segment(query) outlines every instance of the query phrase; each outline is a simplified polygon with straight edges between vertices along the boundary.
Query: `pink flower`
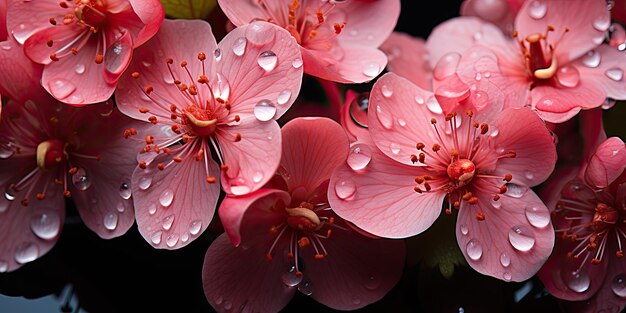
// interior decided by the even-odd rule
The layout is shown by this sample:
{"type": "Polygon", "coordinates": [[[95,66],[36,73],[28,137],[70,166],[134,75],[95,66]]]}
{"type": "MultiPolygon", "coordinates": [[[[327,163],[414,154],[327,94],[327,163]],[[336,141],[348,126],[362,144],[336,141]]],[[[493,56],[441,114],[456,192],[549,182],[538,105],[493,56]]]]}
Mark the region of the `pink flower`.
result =
{"type": "Polygon", "coordinates": [[[380,74],[385,67],[387,61],[386,57],[378,48],[389,35],[395,26],[400,12],[400,0],[381,0],[377,1],[357,0],[344,1],[330,0],[280,0],[258,1],[218,0],[219,5],[232,23],[238,26],[260,19],[274,23],[288,30],[301,46],[305,73],[328,80],[344,83],[360,83],[369,81],[380,74]]]}
{"type": "Polygon", "coordinates": [[[42,86],[59,101],[74,105],[83,105],[107,100],[112,94],[119,78],[130,62],[133,49],[143,44],[156,33],[164,17],[163,8],[158,0],[85,0],[67,1],[45,0],[32,1],[8,0],[7,19],[8,29],[19,43],[24,45],[25,54],[35,63],[45,64],[41,81],[42,86]]]}
{"type": "Polygon", "coordinates": [[[556,160],[555,146],[549,132],[537,115],[527,108],[510,108],[500,112],[487,109],[479,111],[471,108],[476,99],[490,96],[484,92],[457,98],[461,106],[451,107],[442,106],[448,114],[433,113],[432,108],[438,103],[433,94],[392,73],[388,73],[377,80],[371,93],[368,114],[369,132],[375,145],[366,145],[358,151],[361,161],[340,166],[333,175],[330,182],[329,202],[338,215],[366,231],[378,236],[390,238],[404,238],[418,234],[429,228],[441,212],[441,205],[445,202],[446,213],[451,214],[453,208],[458,209],[456,233],[458,243],[469,264],[480,273],[506,280],[521,281],[533,276],[552,251],[554,237],[547,208],[529,187],[543,182],[553,170],[556,160]],[[369,158],[362,158],[365,147],[369,158]]]}
{"type": "Polygon", "coordinates": [[[420,88],[428,90],[432,90],[432,68],[428,61],[428,53],[424,39],[410,36],[409,34],[398,32],[393,32],[381,46],[380,49],[385,52],[388,58],[387,70],[403,77],[409,80],[420,88]]]}
{"type": "Polygon", "coordinates": [[[278,312],[287,304],[297,290],[334,309],[343,310],[354,310],[379,300],[398,282],[404,267],[405,250],[404,241],[368,238],[333,213],[327,202],[328,180],[334,168],[345,161],[348,149],[348,141],[339,125],[328,118],[296,118],[282,127],[283,139],[281,166],[274,180],[263,189],[243,197],[227,196],[218,211],[227,232],[217,238],[208,249],[203,266],[203,279],[205,295],[212,306],[219,312],[228,311],[232,308],[254,312],[278,312]]]}
{"type": "Polygon", "coordinates": [[[103,238],[107,239],[123,235],[134,224],[134,213],[131,197],[130,178],[136,163],[134,159],[140,148],[139,144],[131,145],[121,136],[124,129],[132,127],[142,133],[143,125],[124,116],[111,105],[106,103],[80,108],[72,108],[49,98],[48,102],[36,104],[30,100],[23,105],[10,101],[5,105],[0,127],[0,210],[0,235],[3,239],[0,245],[0,272],[11,271],[42,256],[50,250],[56,242],[64,222],[65,198],[71,196],[85,225],[103,238]]]}
{"type": "Polygon", "coordinates": [[[557,239],[554,253],[548,260],[538,274],[550,293],[558,298],[570,301],[587,301],[570,305],[572,312],[598,312],[605,310],[619,313],[626,305],[626,276],[623,271],[626,267],[623,249],[626,237],[624,221],[626,217],[626,148],[623,141],[617,137],[611,137],[600,144],[579,173],[577,177],[562,185],[562,190],[552,190],[558,200],[553,221],[556,227],[557,239]]]}
{"type": "Polygon", "coordinates": [[[296,42],[285,30],[267,22],[257,22],[232,30],[218,45],[211,33],[210,25],[204,21],[182,20],[165,20],[158,34],[147,44],[137,49],[127,75],[123,76],[115,96],[120,110],[131,117],[152,123],[170,131],[166,137],[146,136],[146,153],[133,175],[133,190],[138,196],[134,198],[139,229],[144,238],[155,247],[173,249],[185,246],[204,231],[212,219],[220,191],[220,179],[225,192],[240,195],[250,193],[260,188],[272,178],[279,162],[281,145],[280,128],[274,120],[281,116],[291,105],[299,93],[302,79],[301,54],[296,42]],[[211,147],[215,150],[222,168],[211,158],[211,147]]]}
{"type": "Polygon", "coordinates": [[[521,106],[530,104],[544,120],[555,123],[566,121],[583,109],[590,109],[602,105],[606,98],[626,99],[626,90],[622,79],[626,61],[626,56],[615,48],[603,43],[610,25],[610,17],[605,0],[583,1],[537,0],[525,2],[516,17],[515,24],[516,38],[508,38],[495,26],[470,17],[453,19],[436,27],[428,39],[427,48],[430,54],[436,80],[443,74],[455,69],[467,85],[474,81],[487,80],[506,93],[507,106],[521,106]]]}

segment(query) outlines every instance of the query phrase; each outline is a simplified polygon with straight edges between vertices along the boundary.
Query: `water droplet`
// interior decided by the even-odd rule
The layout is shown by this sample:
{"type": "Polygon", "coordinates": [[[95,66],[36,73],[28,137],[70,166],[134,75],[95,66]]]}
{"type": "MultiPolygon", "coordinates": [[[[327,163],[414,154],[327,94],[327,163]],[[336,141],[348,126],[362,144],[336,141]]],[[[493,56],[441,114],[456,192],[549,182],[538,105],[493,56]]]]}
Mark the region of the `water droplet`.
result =
{"type": "Polygon", "coordinates": [[[399,154],[401,149],[400,148],[399,144],[395,143],[390,143],[390,149],[393,154],[399,154]]]}
{"type": "Polygon", "coordinates": [[[534,246],[535,242],[534,234],[531,230],[526,227],[522,225],[512,227],[509,231],[508,236],[509,241],[514,248],[520,251],[525,252],[530,250],[534,246]]]}
{"type": "Polygon", "coordinates": [[[560,84],[566,87],[573,87],[577,86],[580,80],[580,74],[576,68],[571,66],[566,66],[559,68],[559,69],[557,73],[557,78],[560,84]]]}
{"type": "Polygon", "coordinates": [[[187,242],[189,239],[189,235],[187,233],[183,233],[180,238],[181,241],[183,242],[187,242]]]}
{"type": "Polygon", "coordinates": [[[16,194],[16,192],[10,187],[8,187],[4,194],[5,199],[9,201],[11,201],[15,200],[16,194]]]}
{"type": "Polygon", "coordinates": [[[226,311],[230,310],[231,308],[232,310],[232,303],[230,301],[226,301],[223,306],[226,311]]]}
{"type": "Polygon", "coordinates": [[[172,191],[168,189],[163,192],[159,198],[159,202],[162,206],[167,207],[172,203],[174,196],[173,192],[172,191]]]}
{"type": "Polygon", "coordinates": [[[490,78],[491,74],[489,71],[485,71],[484,73],[483,71],[483,76],[486,78],[490,78]]]}
{"type": "Polygon", "coordinates": [[[62,100],[66,98],[76,90],[76,86],[68,80],[62,79],[54,79],[49,82],[48,85],[51,94],[57,99],[62,100]]]}
{"type": "Polygon", "coordinates": [[[148,208],[148,212],[150,215],[154,215],[156,213],[157,209],[156,204],[150,204],[150,206],[148,208]]]}
{"type": "Polygon", "coordinates": [[[79,75],[84,73],[86,68],[84,64],[77,64],[74,69],[77,74],[79,74],[79,75]]]}
{"type": "Polygon", "coordinates": [[[253,111],[256,118],[261,121],[268,121],[272,119],[275,115],[277,111],[277,109],[275,105],[269,100],[265,99],[258,101],[257,103],[254,107],[253,111]]]}
{"type": "Polygon", "coordinates": [[[132,48],[127,41],[117,41],[107,48],[104,55],[104,60],[105,68],[108,72],[113,73],[119,73],[124,70],[131,56],[132,48]]]}
{"type": "Polygon", "coordinates": [[[171,248],[171,247],[175,246],[178,242],[178,235],[174,234],[170,234],[166,239],[166,245],[171,248]]]}
{"type": "Polygon", "coordinates": [[[237,39],[236,39],[233,45],[232,50],[234,54],[238,56],[242,56],[244,54],[247,42],[246,38],[242,37],[241,37],[237,39]]]}
{"type": "Polygon", "coordinates": [[[341,199],[346,200],[353,196],[355,194],[356,190],[356,186],[354,182],[350,180],[343,180],[345,181],[340,181],[336,183],[335,188],[335,192],[337,196],[341,199]]]}
{"type": "Polygon", "coordinates": [[[264,177],[262,172],[256,172],[254,173],[252,178],[253,182],[258,183],[261,181],[262,181],[263,177],[264,177]]]}
{"type": "Polygon", "coordinates": [[[364,285],[365,288],[372,291],[377,290],[380,286],[380,281],[377,277],[373,276],[370,276],[367,280],[364,285]]]}
{"type": "Polygon", "coordinates": [[[8,269],[8,262],[4,261],[5,260],[0,260],[0,273],[3,273],[7,271],[8,269]]]}
{"type": "Polygon", "coordinates": [[[500,256],[500,263],[503,267],[507,267],[510,266],[510,262],[511,262],[510,258],[504,251],[500,256]]]}
{"type": "Polygon", "coordinates": [[[476,42],[477,41],[481,40],[483,36],[482,32],[476,32],[475,34],[474,32],[473,38],[476,42]]]}
{"type": "Polygon", "coordinates": [[[377,105],[376,108],[377,117],[382,126],[387,129],[391,129],[393,125],[393,121],[392,118],[388,112],[383,109],[381,105],[377,105]]]}
{"type": "Polygon", "coordinates": [[[162,239],[162,231],[157,231],[153,233],[150,238],[151,238],[152,243],[156,245],[160,244],[162,239]]]}
{"type": "Polygon", "coordinates": [[[110,213],[106,215],[105,215],[103,224],[105,228],[112,231],[113,229],[114,231],[117,226],[118,222],[118,215],[115,213],[110,213]]]}
{"type": "Polygon", "coordinates": [[[354,296],[352,296],[352,300],[353,304],[358,305],[361,303],[360,297],[359,299],[356,295],[354,296]]]}
{"type": "Polygon", "coordinates": [[[58,234],[60,230],[61,226],[61,220],[58,213],[52,211],[35,215],[31,219],[30,226],[33,233],[38,237],[45,240],[49,240],[55,238],[58,234]]]}
{"type": "Polygon", "coordinates": [[[417,104],[421,104],[420,105],[425,103],[425,102],[424,98],[420,95],[416,95],[414,98],[417,104]]]}
{"type": "Polygon", "coordinates": [[[14,150],[9,147],[5,147],[1,145],[0,146],[0,159],[6,159],[10,157],[14,154],[14,150]]]}
{"type": "Polygon", "coordinates": [[[428,101],[426,103],[427,107],[432,113],[436,114],[440,114],[443,112],[442,109],[434,96],[430,96],[428,99],[428,101]]]}
{"type": "Polygon", "coordinates": [[[230,190],[233,195],[244,195],[249,193],[250,192],[250,188],[248,186],[244,185],[234,185],[236,186],[231,186],[230,190]]]}
{"type": "Polygon", "coordinates": [[[78,168],[78,170],[72,176],[72,182],[77,189],[83,191],[87,189],[91,186],[91,181],[84,168],[78,168]]]}
{"type": "Polygon", "coordinates": [[[601,32],[602,32],[606,31],[609,27],[611,23],[610,15],[611,14],[607,13],[599,17],[593,21],[593,27],[597,30],[601,32]]]}
{"type": "Polygon", "coordinates": [[[499,129],[496,127],[492,125],[490,125],[490,129],[491,131],[490,136],[493,138],[497,137],[499,134],[499,129]]]}
{"type": "Polygon", "coordinates": [[[605,73],[606,76],[611,79],[615,81],[621,81],[623,78],[623,73],[622,69],[616,67],[614,68],[608,69],[605,73]]]}
{"type": "Polygon", "coordinates": [[[311,296],[313,293],[312,289],[312,285],[310,282],[306,281],[305,281],[297,285],[299,286],[297,287],[300,292],[307,296],[311,296]]]}
{"type": "Polygon", "coordinates": [[[279,105],[283,105],[287,103],[290,100],[292,93],[290,90],[282,90],[277,97],[277,102],[279,105]]]}
{"type": "Polygon", "coordinates": [[[611,288],[614,293],[618,296],[622,298],[626,298],[626,276],[624,273],[617,275],[613,278],[611,285],[611,288]]]}
{"type": "Polygon", "coordinates": [[[24,242],[16,247],[15,252],[14,258],[17,263],[24,264],[33,261],[39,257],[39,250],[36,244],[31,242],[24,242]]]}
{"type": "Polygon", "coordinates": [[[518,198],[520,198],[525,195],[528,190],[528,186],[515,184],[516,183],[508,183],[506,184],[507,190],[505,194],[511,197],[518,198]]]}
{"type": "Polygon", "coordinates": [[[128,182],[124,182],[122,184],[121,182],[119,189],[119,193],[122,198],[127,200],[128,199],[131,197],[131,189],[128,182]]]}
{"type": "Polygon", "coordinates": [[[297,58],[292,61],[292,66],[297,69],[298,68],[300,68],[303,64],[303,60],[299,58],[297,58]]]}
{"type": "Polygon", "coordinates": [[[528,221],[533,227],[542,228],[546,227],[550,222],[550,214],[548,210],[543,210],[539,208],[535,207],[527,207],[525,210],[525,215],[528,221]]]}
{"type": "Polygon", "coordinates": [[[351,148],[351,151],[347,158],[347,163],[352,169],[356,171],[364,169],[368,165],[371,160],[371,151],[368,145],[364,144],[357,144],[351,148]]]}
{"type": "Polygon", "coordinates": [[[258,65],[262,68],[267,72],[273,71],[272,70],[276,67],[278,60],[278,59],[275,53],[271,51],[264,51],[258,56],[257,61],[258,65]]]}
{"type": "Polygon", "coordinates": [[[152,178],[147,176],[144,176],[139,179],[138,185],[141,190],[145,190],[149,188],[150,187],[152,182],[152,178]]]}
{"type": "Polygon", "coordinates": [[[500,208],[502,203],[500,202],[502,201],[496,200],[495,201],[492,197],[491,201],[491,205],[495,208],[498,209],[500,208]]]}
{"type": "Polygon", "coordinates": [[[456,72],[457,67],[461,58],[460,54],[455,52],[451,52],[441,57],[435,66],[433,70],[433,75],[435,79],[441,80],[452,75],[456,72]]]}
{"type": "Polygon", "coordinates": [[[153,63],[148,60],[144,59],[145,60],[141,60],[143,61],[141,62],[143,66],[147,68],[151,66],[152,64],[153,63]]]}
{"type": "Polygon", "coordinates": [[[216,99],[220,99],[224,101],[225,102],[229,99],[230,91],[230,86],[227,80],[224,76],[219,73],[216,73],[216,80],[212,87],[213,91],[213,94],[216,99]]]}
{"type": "Polygon", "coordinates": [[[582,62],[584,65],[590,68],[595,68],[599,66],[601,61],[601,54],[594,50],[591,51],[587,52],[585,56],[583,57],[582,62]]]}
{"type": "Polygon", "coordinates": [[[222,57],[222,53],[220,48],[216,48],[218,49],[215,49],[213,53],[214,57],[214,58],[216,61],[220,61],[222,57]]]}
{"type": "Polygon", "coordinates": [[[12,48],[8,41],[3,41],[5,42],[0,42],[0,48],[3,50],[8,51],[12,49],[12,48]]]}
{"type": "Polygon", "coordinates": [[[164,217],[162,221],[162,226],[164,230],[169,230],[171,227],[174,221],[174,215],[169,215],[165,217],[164,217]]]}
{"type": "Polygon", "coordinates": [[[460,230],[462,235],[468,235],[469,231],[468,227],[466,225],[462,224],[461,226],[460,224],[460,230]]]}
{"type": "Polygon", "coordinates": [[[189,232],[193,235],[197,235],[200,231],[202,226],[202,222],[199,220],[195,220],[191,222],[189,228],[189,232]]]}
{"type": "Polygon", "coordinates": [[[116,207],[116,210],[121,213],[122,213],[126,210],[125,209],[124,203],[120,202],[119,201],[116,207]]]}
{"type": "Polygon", "coordinates": [[[404,119],[400,118],[398,118],[397,121],[398,125],[402,126],[400,127],[405,127],[407,123],[406,122],[404,119]]]}
{"type": "Polygon", "coordinates": [[[563,278],[568,288],[575,292],[582,293],[588,290],[590,285],[591,280],[589,276],[583,268],[579,271],[566,271],[563,278]]]}
{"type": "Polygon", "coordinates": [[[377,64],[372,63],[372,64],[367,65],[363,70],[363,74],[370,77],[373,77],[377,76],[380,72],[380,66],[377,64]]]}
{"type": "Polygon", "coordinates": [[[531,18],[536,19],[541,19],[546,15],[547,11],[547,5],[544,0],[534,0],[528,7],[528,13],[531,18]]]}
{"type": "Polygon", "coordinates": [[[467,243],[466,247],[466,251],[470,259],[475,261],[479,260],[482,256],[483,251],[481,243],[476,239],[472,239],[467,243]]]}
{"type": "Polygon", "coordinates": [[[282,280],[284,284],[288,286],[293,287],[297,285],[303,280],[303,276],[302,273],[297,271],[295,267],[296,266],[292,266],[287,273],[286,273],[282,275],[282,280]]]}
{"type": "Polygon", "coordinates": [[[480,72],[477,72],[475,75],[474,79],[477,81],[480,81],[482,78],[482,76],[480,72]]]}
{"type": "Polygon", "coordinates": [[[384,84],[381,88],[381,93],[382,93],[384,97],[388,98],[392,96],[393,95],[393,91],[389,86],[385,85],[384,84]]]}
{"type": "Polygon", "coordinates": [[[503,275],[503,279],[506,281],[511,281],[512,277],[512,276],[510,272],[505,272],[503,275]]]}
{"type": "Polygon", "coordinates": [[[611,98],[606,98],[601,106],[602,109],[606,110],[610,109],[616,104],[616,100],[611,98]]]}

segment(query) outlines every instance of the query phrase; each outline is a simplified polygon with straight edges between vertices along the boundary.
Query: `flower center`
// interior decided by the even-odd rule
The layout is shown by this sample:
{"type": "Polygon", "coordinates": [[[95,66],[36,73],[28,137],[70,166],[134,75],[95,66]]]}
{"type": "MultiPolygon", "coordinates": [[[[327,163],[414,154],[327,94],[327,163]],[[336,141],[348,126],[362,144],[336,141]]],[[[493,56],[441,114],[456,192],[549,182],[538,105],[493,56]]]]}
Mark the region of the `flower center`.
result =
{"type": "Polygon", "coordinates": [[[210,113],[206,109],[202,109],[194,105],[192,105],[182,110],[184,114],[183,120],[183,124],[187,124],[191,129],[191,131],[199,136],[209,136],[216,130],[217,119],[212,117],[210,113]]]}
{"type": "Polygon", "coordinates": [[[102,0],[91,1],[89,0],[78,0],[76,6],[74,10],[74,14],[78,20],[78,22],[85,25],[89,27],[93,27],[96,29],[104,23],[106,19],[106,14],[105,14],[107,7],[106,1],[102,0]]]}
{"type": "Polygon", "coordinates": [[[548,36],[549,32],[554,31],[554,27],[548,26],[545,34],[535,33],[529,34],[522,40],[520,40],[520,46],[522,54],[524,57],[530,77],[536,82],[544,82],[554,77],[557,72],[558,66],[555,50],[557,41],[558,42],[569,29],[565,28],[563,35],[553,44],[548,43],[548,36]]]}
{"type": "Polygon", "coordinates": [[[447,168],[447,173],[449,178],[458,186],[463,186],[470,182],[474,176],[475,170],[475,166],[473,162],[467,159],[461,159],[451,162],[447,168]]]}
{"type": "Polygon", "coordinates": [[[63,144],[60,140],[52,139],[40,143],[37,147],[36,151],[36,155],[37,165],[39,169],[46,170],[50,169],[57,166],[59,164],[64,161],[65,157],[63,144]]]}
{"type": "Polygon", "coordinates": [[[302,202],[299,207],[295,208],[287,208],[286,211],[288,216],[287,220],[287,224],[291,227],[297,230],[310,232],[320,229],[322,225],[320,220],[317,214],[313,210],[313,205],[309,203],[302,202]]]}
{"type": "Polygon", "coordinates": [[[600,230],[604,228],[608,227],[617,223],[619,219],[619,215],[617,211],[613,208],[603,203],[598,203],[595,208],[595,212],[592,219],[593,228],[596,230],[600,230]]]}

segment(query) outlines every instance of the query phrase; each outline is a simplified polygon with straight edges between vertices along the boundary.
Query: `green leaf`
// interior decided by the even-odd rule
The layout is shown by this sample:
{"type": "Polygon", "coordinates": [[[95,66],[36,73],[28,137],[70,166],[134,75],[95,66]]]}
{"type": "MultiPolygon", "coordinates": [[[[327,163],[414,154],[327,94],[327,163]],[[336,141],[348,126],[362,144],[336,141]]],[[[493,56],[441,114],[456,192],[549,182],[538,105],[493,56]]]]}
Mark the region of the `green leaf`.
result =
{"type": "Polygon", "coordinates": [[[166,16],[170,18],[187,19],[206,19],[209,15],[216,5],[216,0],[160,0],[164,8],[166,16]]]}

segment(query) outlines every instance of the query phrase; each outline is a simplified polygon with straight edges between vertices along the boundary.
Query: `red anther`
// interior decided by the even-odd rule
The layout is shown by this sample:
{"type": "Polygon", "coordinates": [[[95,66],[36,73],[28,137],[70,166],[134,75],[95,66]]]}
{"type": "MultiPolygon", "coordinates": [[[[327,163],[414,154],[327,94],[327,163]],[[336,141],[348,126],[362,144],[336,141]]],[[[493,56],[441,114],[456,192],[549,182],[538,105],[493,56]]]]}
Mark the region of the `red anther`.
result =
{"type": "Polygon", "coordinates": [[[516,152],[512,150],[508,151],[507,154],[509,154],[509,157],[514,158],[517,156],[516,152]]]}
{"type": "Polygon", "coordinates": [[[77,167],[72,167],[68,170],[68,174],[72,175],[76,173],[78,169],[77,167]]]}
{"type": "Polygon", "coordinates": [[[154,91],[154,87],[150,84],[148,84],[144,89],[144,91],[148,94],[152,93],[154,91]]]}
{"type": "Polygon", "coordinates": [[[28,206],[29,202],[28,199],[25,198],[20,201],[20,202],[22,206],[28,206]]]}
{"type": "Polygon", "coordinates": [[[431,118],[431,124],[433,124],[433,125],[437,123],[437,120],[435,118],[431,118]]]}
{"type": "Polygon", "coordinates": [[[198,161],[202,160],[204,153],[203,149],[199,149],[196,154],[195,159],[198,161]]]}
{"type": "Polygon", "coordinates": [[[459,208],[460,210],[461,203],[459,201],[455,201],[453,204],[453,207],[458,210],[459,208]]]}
{"type": "Polygon", "coordinates": [[[46,44],[47,44],[48,47],[52,47],[53,43],[53,40],[51,39],[49,39],[46,44]]]}
{"type": "Polygon", "coordinates": [[[70,198],[71,196],[71,192],[69,190],[65,190],[64,192],[64,196],[67,198],[70,198]]]}
{"type": "Polygon", "coordinates": [[[175,79],[174,82],[175,85],[177,85],[181,84],[181,81],[177,79],[175,79]]]}
{"type": "Polygon", "coordinates": [[[180,64],[181,67],[186,67],[187,66],[187,62],[186,61],[182,61],[180,64]]]}
{"type": "Polygon", "coordinates": [[[336,222],[335,221],[334,217],[329,217],[328,223],[331,225],[332,225],[336,222]]]}
{"type": "Polygon", "coordinates": [[[158,163],[157,166],[158,169],[162,171],[163,170],[165,169],[165,165],[162,163],[158,163]]]}
{"type": "Polygon", "coordinates": [[[229,169],[228,165],[224,164],[223,163],[220,167],[222,171],[227,171],[229,169]]]}
{"type": "Polygon", "coordinates": [[[318,9],[316,13],[317,19],[319,24],[322,24],[324,21],[324,16],[322,12],[318,9]]]}
{"type": "Polygon", "coordinates": [[[206,58],[206,54],[202,52],[201,51],[198,55],[198,59],[201,61],[204,61],[206,58]]]}
{"type": "Polygon", "coordinates": [[[139,78],[140,75],[139,72],[135,72],[137,71],[131,73],[131,77],[135,79],[139,78]]]}
{"type": "Polygon", "coordinates": [[[313,257],[317,260],[321,260],[325,258],[325,255],[321,254],[317,254],[313,257]]]}
{"type": "Polygon", "coordinates": [[[415,178],[415,182],[419,184],[421,184],[425,182],[425,178],[423,176],[419,176],[415,178]]]}
{"type": "Polygon", "coordinates": [[[463,200],[468,201],[472,198],[472,193],[470,192],[466,192],[462,197],[463,200]]]}
{"type": "Polygon", "coordinates": [[[163,153],[168,154],[172,153],[171,152],[171,149],[166,147],[167,148],[164,148],[162,149],[163,153]]]}
{"type": "Polygon", "coordinates": [[[507,186],[505,185],[503,185],[499,187],[499,191],[502,195],[503,194],[507,191],[507,186]]]}
{"type": "Polygon", "coordinates": [[[593,265],[597,265],[600,264],[600,259],[594,258],[592,258],[590,263],[593,265]]]}
{"type": "Polygon", "coordinates": [[[473,117],[473,111],[472,110],[468,110],[466,113],[468,117],[473,117]]]}
{"type": "Polygon", "coordinates": [[[414,191],[421,194],[423,192],[419,186],[415,186],[414,189],[414,191]]]}
{"type": "Polygon", "coordinates": [[[101,64],[103,62],[104,58],[105,57],[101,54],[97,54],[95,58],[95,63],[97,64],[101,64]]]}
{"type": "Polygon", "coordinates": [[[459,155],[459,151],[455,149],[452,149],[451,153],[450,153],[453,158],[458,157],[459,155]]]}
{"type": "Polygon", "coordinates": [[[197,81],[202,84],[208,84],[209,80],[207,79],[209,78],[204,75],[201,75],[197,81]]]}
{"type": "Polygon", "coordinates": [[[45,194],[43,193],[38,193],[37,192],[36,197],[38,200],[43,200],[45,198],[45,194]]]}
{"type": "Polygon", "coordinates": [[[277,235],[279,232],[278,227],[274,226],[270,227],[270,234],[275,235],[277,235]]]}
{"type": "Polygon", "coordinates": [[[190,94],[193,95],[197,95],[198,93],[195,86],[194,85],[190,85],[188,89],[190,94]]]}
{"type": "Polygon", "coordinates": [[[235,115],[234,118],[235,121],[238,122],[241,120],[239,115],[235,115]]]}
{"type": "Polygon", "coordinates": [[[445,211],[444,211],[446,215],[450,215],[452,214],[452,210],[450,208],[446,208],[445,211]]]}
{"type": "Polygon", "coordinates": [[[96,154],[95,157],[96,161],[100,161],[102,157],[102,155],[100,154],[96,154]]]}
{"type": "Polygon", "coordinates": [[[60,7],[63,8],[67,8],[69,7],[67,3],[63,1],[59,2],[60,7]]]}
{"type": "Polygon", "coordinates": [[[138,165],[140,168],[145,169],[147,168],[147,165],[145,161],[140,161],[138,165]]]}
{"type": "Polygon", "coordinates": [[[154,142],[154,137],[150,135],[147,135],[145,138],[146,145],[147,144],[153,144],[154,142]]]}
{"type": "Polygon", "coordinates": [[[425,181],[424,186],[426,190],[426,191],[430,191],[431,190],[431,186],[426,182],[425,181]]]}
{"type": "Polygon", "coordinates": [[[178,125],[172,125],[171,128],[172,131],[178,134],[180,134],[179,128],[178,125]]]}
{"type": "Polygon", "coordinates": [[[438,152],[441,148],[441,146],[439,144],[435,143],[434,145],[433,143],[432,149],[434,152],[438,152]]]}
{"type": "Polygon", "coordinates": [[[330,229],[328,229],[326,235],[327,239],[328,238],[331,236],[332,232],[332,230],[330,229]]]}
{"type": "Polygon", "coordinates": [[[170,111],[172,112],[176,112],[177,110],[177,106],[173,104],[171,104],[170,107],[170,111]]]}
{"type": "Polygon", "coordinates": [[[334,30],[336,34],[340,34],[342,30],[345,26],[345,24],[341,24],[335,23],[333,26],[334,30]]]}
{"type": "Polygon", "coordinates": [[[413,153],[410,157],[410,159],[412,163],[416,163],[418,160],[417,156],[414,154],[413,153]]]}
{"type": "Polygon", "coordinates": [[[182,162],[182,158],[180,157],[174,157],[173,160],[174,162],[178,163],[182,162]]]}
{"type": "Polygon", "coordinates": [[[148,119],[148,121],[152,123],[153,124],[157,124],[157,120],[156,116],[150,116],[148,119]]]}
{"type": "Polygon", "coordinates": [[[49,20],[50,24],[55,25],[57,24],[56,20],[53,18],[55,17],[51,17],[49,20]]]}
{"type": "Polygon", "coordinates": [[[59,59],[55,53],[51,53],[53,54],[50,54],[50,59],[53,61],[59,61],[59,59]]]}
{"type": "Polygon", "coordinates": [[[167,58],[166,61],[167,64],[173,64],[173,59],[171,58],[167,58]]]}
{"type": "Polygon", "coordinates": [[[212,176],[207,176],[206,179],[207,183],[216,183],[217,180],[216,177],[212,176]]]}
{"type": "Polygon", "coordinates": [[[484,221],[485,219],[485,214],[481,211],[480,211],[476,213],[476,219],[479,221],[484,221]]]}
{"type": "Polygon", "coordinates": [[[69,49],[72,51],[70,52],[74,55],[77,55],[78,51],[78,49],[74,48],[69,49]]]}
{"type": "Polygon", "coordinates": [[[620,258],[624,256],[624,254],[622,250],[618,250],[617,252],[616,250],[616,257],[620,258]]]}
{"type": "Polygon", "coordinates": [[[487,133],[489,129],[488,125],[486,123],[482,123],[480,126],[480,133],[483,135],[487,133]]]}
{"type": "Polygon", "coordinates": [[[230,111],[231,109],[231,105],[228,103],[224,102],[224,107],[225,109],[230,111]]]}
{"type": "Polygon", "coordinates": [[[476,121],[475,120],[472,124],[472,125],[474,128],[478,128],[479,127],[479,123],[476,121]]]}
{"type": "Polygon", "coordinates": [[[500,198],[501,197],[497,194],[495,194],[493,198],[494,201],[498,201],[500,198]]]}
{"type": "Polygon", "coordinates": [[[423,175],[424,179],[427,180],[433,180],[433,177],[430,175],[423,175]]]}
{"type": "Polygon", "coordinates": [[[241,141],[242,139],[241,134],[237,133],[236,132],[234,141],[237,142],[241,141]]]}
{"type": "Polygon", "coordinates": [[[509,173],[505,174],[505,175],[503,180],[509,182],[512,180],[512,174],[509,173]]]}
{"type": "Polygon", "coordinates": [[[310,239],[309,241],[308,237],[303,237],[298,240],[298,244],[300,248],[304,248],[310,245],[310,239]]]}
{"type": "Polygon", "coordinates": [[[145,113],[144,114],[149,112],[149,109],[144,107],[140,108],[139,107],[139,112],[141,113],[145,113]]]}
{"type": "Polygon", "coordinates": [[[454,114],[450,113],[449,113],[445,115],[445,120],[448,121],[450,121],[453,117],[454,119],[454,114]]]}
{"type": "Polygon", "coordinates": [[[184,92],[185,91],[189,88],[188,87],[186,84],[179,84],[178,86],[179,90],[184,92]]]}
{"type": "Polygon", "coordinates": [[[416,145],[416,149],[418,150],[420,150],[424,149],[425,145],[424,144],[420,142],[421,143],[417,143],[416,145]]]}
{"type": "Polygon", "coordinates": [[[134,128],[129,128],[129,129],[131,133],[131,135],[137,135],[137,130],[134,128]]]}
{"type": "Polygon", "coordinates": [[[158,145],[153,145],[153,150],[155,153],[159,153],[160,151],[160,149],[158,145]]]}
{"type": "Polygon", "coordinates": [[[269,254],[266,254],[266,258],[269,262],[270,261],[273,259],[271,255],[272,254],[267,253],[269,254]]]}
{"type": "Polygon", "coordinates": [[[474,196],[472,197],[467,201],[471,204],[477,204],[478,202],[478,198],[474,196]]]}
{"type": "Polygon", "coordinates": [[[420,153],[419,156],[419,161],[420,163],[424,163],[425,161],[425,155],[424,153],[420,153]]]}

